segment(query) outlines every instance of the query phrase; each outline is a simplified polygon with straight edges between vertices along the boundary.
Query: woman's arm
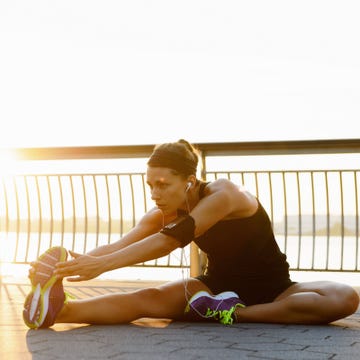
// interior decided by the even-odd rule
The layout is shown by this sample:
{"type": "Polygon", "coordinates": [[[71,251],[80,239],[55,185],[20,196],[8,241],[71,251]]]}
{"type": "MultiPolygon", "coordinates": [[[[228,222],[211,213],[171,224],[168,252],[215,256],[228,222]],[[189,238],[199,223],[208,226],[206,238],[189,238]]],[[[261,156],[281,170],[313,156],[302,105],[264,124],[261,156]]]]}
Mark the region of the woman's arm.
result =
{"type": "Polygon", "coordinates": [[[146,213],[141,219],[136,226],[120,239],[113,243],[100,246],[86,253],[89,255],[96,256],[101,256],[113,253],[143,239],[148,236],[159,231],[162,226],[163,220],[161,212],[156,208],[154,208],[146,213]]]}
{"type": "Polygon", "coordinates": [[[68,281],[80,281],[92,279],[105,272],[116,269],[155,259],[167,255],[179,246],[178,240],[160,233],[156,233],[112,253],[100,256],[93,256],[88,254],[76,256],[71,260],[57,264],[57,268],[54,273],[60,278],[71,276],[68,281]]]}
{"type": "Polygon", "coordinates": [[[93,278],[108,270],[103,265],[103,261],[108,260],[104,256],[115,254],[129,246],[157,232],[161,229],[163,222],[163,217],[161,211],[155,208],[146,213],[134,228],[130,230],[127,234],[117,241],[113,243],[101,246],[94,249],[85,254],[79,254],[70,250],[69,252],[73,259],[59,264],[58,268],[54,273],[60,277],[80,275],[81,272],[83,279],[88,278],[88,279],[93,278]]]}
{"type": "Polygon", "coordinates": [[[197,205],[191,210],[190,215],[194,218],[196,226],[195,231],[195,238],[201,235],[211,227],[221,220],[246,217],[250,216],[256,212],[258,205],[256,198],[248,192],[226,179],[219,179],[207,185],[205,197],[201,199],[197,205]]]}

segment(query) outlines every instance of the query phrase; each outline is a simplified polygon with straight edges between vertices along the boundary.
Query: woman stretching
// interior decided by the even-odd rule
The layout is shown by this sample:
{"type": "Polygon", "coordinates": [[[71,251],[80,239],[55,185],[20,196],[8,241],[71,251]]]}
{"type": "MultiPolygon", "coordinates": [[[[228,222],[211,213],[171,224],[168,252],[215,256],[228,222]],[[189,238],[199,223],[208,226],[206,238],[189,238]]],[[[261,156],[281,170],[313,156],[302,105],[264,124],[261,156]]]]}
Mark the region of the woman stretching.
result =
{"type": "Polygon", "coordinates": [[[183,139],[176,142],[156,146],[148,161],[146,179],[156,206],[145,214],[135,227],[118,241],[95,249],[83,255],[68,251],[73,258],[67,261],[67,251],[61,247],[50,248],[33,264],[29,272],[32,288],[24,303],[23,318],[29,328],[45,328],[57,323],[120,324],[144,317],[161,318],[190,321],[217,321],[224,324],[231,324],[235,322],[252,322],[298,324],[326,324],[347,316],[356,311],[359,303],[359,296],[353,288],[344,284],[325,281],[296,283],[290,280],[288,262],[276,243],[268,215],[257,198],[227,179],[220,179],[210,182],[199,181],[196,176],[198,157],[195,148],[183,139]],[[61,282],[67,276],[69,281],[80,281],[92,279],[105,272],[169,255],[176,248],[187,246],[193,240],[209,258],[205,274],[192,278],[167,283],[161,286],[142,289],[133,292],[104,295],[81,300],[67,300],[61,282]]]}

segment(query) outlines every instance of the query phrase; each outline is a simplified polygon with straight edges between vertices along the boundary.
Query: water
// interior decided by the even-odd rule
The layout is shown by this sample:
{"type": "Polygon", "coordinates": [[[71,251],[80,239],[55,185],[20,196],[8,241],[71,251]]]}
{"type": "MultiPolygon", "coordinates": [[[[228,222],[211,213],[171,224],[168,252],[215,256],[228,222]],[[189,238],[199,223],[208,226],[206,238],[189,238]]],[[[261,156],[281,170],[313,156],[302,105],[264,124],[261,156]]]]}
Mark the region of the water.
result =
{"type": "MultiPolygon", "coordinates": [[[[313,236],[304,236],[300,238],[296,236],[288,236],[286,243],[284,236],[278,235],[277,240],[282,251],[286,250],[288,260],[292,268],[298,267],[309,271],[291,271],[294,280],[299,281],[330,280],[339,281],[355,285],[360,285],[360,274],[355,269],[360,267],[358,241],[355,236],[335,237],[317,236],[314,242],[313,236]],[[341,268],[348,271],[344,273],[338,272],[341,268]],[[314,268],[318,271],[310,271],[314,268]]],[[[17,237],[16,233],[0,234],[1,274],[5,276],[20,277],[27,277],[29,264],[17,264],[11,263],[15,253],[17,262],[29,262],[36,259],[38,248],[40,254],[50,246],[49,239],[49,234],[43,234],[41,245],[38,241],[39,235],[23,233],[17,237]]],[[[181,268],[181,250],[177,249],[169,257],[160,258],[158,264],[165,265],[169,262],[178,268],[157,267],[128,267],[101,274],[100,279],[143,280],[156,280],[165,281],[184,278],[189,276],[189,267],[181,268]]],[[[73,234],[53,234],[53,245],[60,245],[62,238],[64,247],[84,254],[83,243],[72,243],[73,234]]],[[[87,245],[87,251],[95,247],[95,234],[87,245]]],[[[188,250],[187,248],[183,263],[186,267],[190,263],[188,250]]],[[[152,265],[155,261],[149,261],[147,265],[152,265]]]]}

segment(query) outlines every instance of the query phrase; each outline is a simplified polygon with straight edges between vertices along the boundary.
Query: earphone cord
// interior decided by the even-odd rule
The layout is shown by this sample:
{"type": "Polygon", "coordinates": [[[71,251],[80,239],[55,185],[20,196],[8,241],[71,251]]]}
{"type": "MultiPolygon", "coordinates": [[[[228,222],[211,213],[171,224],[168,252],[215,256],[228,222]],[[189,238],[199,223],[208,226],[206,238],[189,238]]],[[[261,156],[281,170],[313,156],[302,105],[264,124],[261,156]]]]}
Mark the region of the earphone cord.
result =
{"type": "MultiPolygon", "coordinates": [[[[190,267],[188,264],[186,255],[184,249],[182,249],[181,252],[180,258],[181,270],[184,286],[184,294],[187,304],[189,304],[189,301],[192,294],[191,293],[188,289],[189,275],[189,271],[190,267]],[[187,269],[187,274],[185,274],[185,269],[187,269]]],[[[185,197],[186,208],[188,215],[190,212],[190,207],[187,194],[186,192],[185,197]]],[[[196,308],[192,307],[191,307],[199,316],[203,318],[207,318],[207,317],[199,312],[196,308]]],[[[175,257],[177,257],[176,254],[175,257]]]]}
{"type": "MultiPolygon", "coordinates": [[[[208,318],[207,316],[201,313],[194,307],[189,304],[190,296],[192,295],[188,289],[189,272],[189,268],[190,268],[187,263],[187,259],[184,250],[182,250],[181,255],[180,264],[184,263],[182,261],[184,257],[185,268],[186,267],[188,272],[186,277],[184,271],[184,266],[181,267],[182,271],[182,275],[184,284],[184,292],[185,298],[187,303],[195,313],[199,316],[203,318],[208,318]]],[[[186,205],[188,215],[190,212],[190,208],[187,193],[185,196],[186,205]]],[[[221,305],[223,301],[223,298],[219,303],[214,311],[217,311],[218,309],[221,305]]]]}
{"type": "MultiPolygon", "coordinates": [[[[182,261],[179,263],[183,264],[182,260],[184,259],[184,265],[181,267],[182,271],[182,275],[184,284],[184,288],[185,298],[188,304],[189,302],[190,293],[188,290],[189,269],[189,267],[187,263],[187,258],[185,254],[184,250],[182,250],[181,255],[182,258],[180,260],[182,261]],[[188,272],[185,277],[184,269],[184,266],[187,270],[188,272]]],[[[188,215],[190,212],[190,207],[188,197],[186,192],[185,194],[185,199],[187,211],[188,215]]]]}
{"type": "MultiPolygon", "coordinates": [[[[190,305],[189,302],[191,295],[192,295],[188,289],[189,274],[189,270],[190,266],[188,266],[187,262],[187,258],[184,251],[182,249],[180,263],[183,264],[183,262],[182,261],[184,257],[184,266],[181,267],[183,280],[184,286],[184,294],[186,302],[191,306],[192,310],[196,312],[199,316],[203,318],[207,318],[206,316],[202,314],[195,308],[190,305]],[[188,272],[186,276],[185,277],[184,267],[186,268],[188,272]]],[[[190,208],[187,193],[185,195],[185,199],[188,215],[190,212],[190,208]]]]}

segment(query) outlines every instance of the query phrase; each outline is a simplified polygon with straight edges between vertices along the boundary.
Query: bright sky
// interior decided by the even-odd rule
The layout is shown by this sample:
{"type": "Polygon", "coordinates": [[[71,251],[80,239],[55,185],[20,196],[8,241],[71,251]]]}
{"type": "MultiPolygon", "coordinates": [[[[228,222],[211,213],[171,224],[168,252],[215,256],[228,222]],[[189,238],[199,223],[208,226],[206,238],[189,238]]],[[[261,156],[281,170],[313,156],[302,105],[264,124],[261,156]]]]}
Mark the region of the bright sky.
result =
{"type": "Polygon", "coordinates": [[[205,0],[125,0],[0,0],[0,147],[28,146],[105,145],[155,143],[185,138],[192,142],[200,142],[338,138],[354,138],[360,136],[360,45],[359,1],[305,0],[301,1],[283,0],[223,1],[205,0]]]}

